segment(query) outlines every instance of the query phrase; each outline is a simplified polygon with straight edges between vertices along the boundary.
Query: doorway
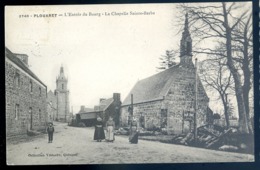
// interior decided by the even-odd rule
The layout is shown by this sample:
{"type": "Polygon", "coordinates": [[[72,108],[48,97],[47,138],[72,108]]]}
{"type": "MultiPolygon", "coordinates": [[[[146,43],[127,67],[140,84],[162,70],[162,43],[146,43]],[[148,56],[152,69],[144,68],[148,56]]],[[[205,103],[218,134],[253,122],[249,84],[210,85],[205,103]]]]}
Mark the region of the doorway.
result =
{"type": "Polygon", "coordinates": [[[185,120],[183,123],[183,133],[186,133],[184,134],[191,132],[191,121],[189,121],[185,120]]]}
{"type": "Polygon", "coordinates": [[[29,111],[29,129],[32,130],[33,128],[33,118],[32,109],[30,106],[29,111]]]}

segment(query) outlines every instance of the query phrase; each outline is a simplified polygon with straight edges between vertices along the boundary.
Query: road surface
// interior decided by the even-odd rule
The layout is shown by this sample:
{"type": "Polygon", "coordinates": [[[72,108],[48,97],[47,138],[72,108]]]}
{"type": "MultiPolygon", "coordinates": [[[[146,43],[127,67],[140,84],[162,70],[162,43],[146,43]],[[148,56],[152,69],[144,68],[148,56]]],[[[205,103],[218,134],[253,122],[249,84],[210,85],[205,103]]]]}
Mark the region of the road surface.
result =
{"type": "Polygon", "coordinates": [[[55,128],[54,139],[53,143],[47,143],[47,134],[40,137],[35,138],[31,141],[24,142],[16,144],[7,144],[7,165],[34,165],[57,164],[115,164],[150,163],[170,163],[211,162],[250,162],[254,161],[254,155],[227,152],[204,149],[172,144],[168,144],[151,141],[139,140],[139,144],[129,144],[127,136],[116,136],[116,139],[112,144],[104,141],[100,142],[93,141],[94,127],[86,128],[69,127],[65,124],[54,122],[55,128]]]}

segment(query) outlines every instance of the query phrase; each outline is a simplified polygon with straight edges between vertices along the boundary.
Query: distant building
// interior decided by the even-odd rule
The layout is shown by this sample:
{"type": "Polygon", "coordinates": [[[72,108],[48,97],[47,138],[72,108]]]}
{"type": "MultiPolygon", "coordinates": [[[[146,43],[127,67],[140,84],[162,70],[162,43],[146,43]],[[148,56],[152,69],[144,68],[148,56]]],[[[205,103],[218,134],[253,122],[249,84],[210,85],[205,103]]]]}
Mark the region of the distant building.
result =
{"type": "Polygon", "coordinates": [[[68,80],[65,76],[63,67],[60,68],[60,73],[57,79],[56,80],[56,89],[54,93],[55,97],[56,95],[57,103],[57,113],[55,117],[55,120],[63,122],[67,122],[72,118],[70,118],[71,116],[69,102],[69,95],[68,84],[68,80]]]}
{"type": "MultiPolygon", "coordinates": [[[[163,128],[167,130],[168,134],[174,134],[187,133],[193,130],[195,106],[195,67],[192,61],[192,40],[189,32],[187,15],[180,45],[180,62],[179,64],[159,73],[145,79],[138,81],[123,102],[121,108],[121,126],[129,126],[129,108],[131,105],[131,94],[133,94],[133,116],[139,120],[139,126],[148,129],[161,129],[163,128]]],[[[197,127],[206,124],[209,107],[208,108],[209,99],[199,78],[198,79],[198,98],[197,127]]]]}
{"type": "Polygon", "coordinates": [[[77,123],[83,122],[81,123],[83,123],[87,126],[93,126],[95,125],[98,113],[99,112],[95,112],[94,109],[90,108],[87,108],[83,105],[82,105],[78,113],[76,113],[75,118],[77,123]]]}
{"type": "Polygon", "coordinates": [[[45,130],[47,118],[47,108],[46,101],[47,91],[47,87],[28,67],[28,56],[24,54],[15,54],[11,52],[8,48],[5,48],[5,85],[6,107],[6,135],[8,136],[27,133],[27,130],[45,130]]]}
{"type": "Polygon", "coordinates": [[[47,102],[47,109],[48,117],[47,115],[48,119],[47,117],[47,122],[53,122],[55,120],[55,116],[57,111],[55,106],[54,106],[52,102],[47,102]]]}
{"type": "Polygon", "coordinates": [[[56,120],[57,112],[57,96],[50,90],[47,94],[47,98],[48,114],[49,116],[47,117],[49,117],[51,122],[56,120]]]}
{"type": "Polygon", "coordinates": [[[83,106],[81,106],[81,108],[79,112],[76,115],[77,122],[83,122],[87,125],[85,126],[92,126],[96,123],[96,119],[98,115],[99,116],[103,119],[104,124],[108,119],[110,115],[114,120],[117,127],[119,127],[120,109],[121,105],[120,94],[118,93],[113,93],[113,97],[108,99],[102,98],[100,100],[99,105],[95,106],[94,105],[94,109],[86,108],[83,106]]]}

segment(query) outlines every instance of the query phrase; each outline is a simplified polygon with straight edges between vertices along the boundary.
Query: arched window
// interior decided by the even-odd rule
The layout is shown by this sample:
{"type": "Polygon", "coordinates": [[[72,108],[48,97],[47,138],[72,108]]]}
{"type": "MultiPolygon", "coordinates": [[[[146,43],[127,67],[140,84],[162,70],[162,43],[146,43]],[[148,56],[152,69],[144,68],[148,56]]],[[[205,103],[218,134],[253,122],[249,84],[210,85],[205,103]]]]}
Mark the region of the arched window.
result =
{"type": "Polygon", "coordinates": [[[19,88],[20,86],[20,77],[19,73],[16,73],[14,79],[14,83],[15,87],[19,88]]]}
{"type": "Polygon", "coordinates": [[[29,129],[32,130],[33,126],[33,118],[32,107],[29,107],[29,129]]]}
{"type": "Polygon", "coordinates": [[[16,104],[15,107],[15,120],[18,120],[19,118],[19,104],[16,104]]]}
{"type": "Polygon", "coordinates": [[[31,80],[30,79],[29,87],[29,91],[32,92],[33,92],[33,84],[31,80]]]}
{"type": "Polygon", "coordinates": [[[39,96],[41,96],[41,87],[39,87],[39,96]]]}
{"type": "Polygon", "coordinates": [[[41,122],[41,109],[39,109],[39,122],[41,122]]]}

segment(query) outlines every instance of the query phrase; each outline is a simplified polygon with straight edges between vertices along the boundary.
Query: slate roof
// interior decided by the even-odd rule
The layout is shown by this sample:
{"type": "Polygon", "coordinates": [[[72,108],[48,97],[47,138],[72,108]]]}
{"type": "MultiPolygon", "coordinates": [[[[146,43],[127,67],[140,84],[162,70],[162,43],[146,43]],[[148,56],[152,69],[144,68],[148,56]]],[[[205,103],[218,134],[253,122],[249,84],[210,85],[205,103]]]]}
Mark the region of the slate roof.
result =
{"type": "Polygon", "coordinates": [[[95,110],[91,108],[84,108],[84,110],[80,110],[79,113],[92,112],[95,110]]]}
{"type": "Polygon", "coordinates": [[[5,56],[9,59],[19,67],[35,79],[47,88],[47,86],[32,72],[20,59],[15,56],[15,54],[11,52],[8,48],[5,48],[5,56]]]}
{"type": "Polygon", "coordinates": [[[100,111],[104,111],[113,103],[114,99],[113,98],[109,98],[109,99],[102,100],[99,105],[100,106],[99,109],[100,111]]]}
{"type": "MultiPolygon", "coordinates": [[[[139,103],[152,101],[157,100],[162,100],[167,93],[170,88],[171,85],[174,80],[175,75],[181,74],[182,68],[186,66],[184,64],[180,64],[166,70],[144,79],[137,82],[128,95],[123,102],[122,105],[130,105],[131,103],[131,94],[133,94],[133,103],[139,103]]],[[[194,64],[190,65],[194,68],[194,64]]]]}

